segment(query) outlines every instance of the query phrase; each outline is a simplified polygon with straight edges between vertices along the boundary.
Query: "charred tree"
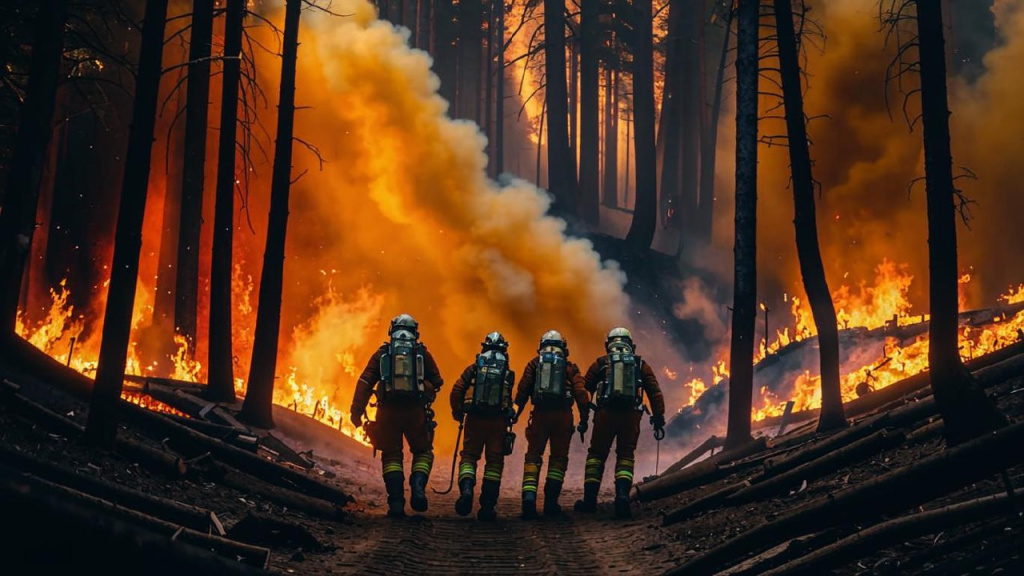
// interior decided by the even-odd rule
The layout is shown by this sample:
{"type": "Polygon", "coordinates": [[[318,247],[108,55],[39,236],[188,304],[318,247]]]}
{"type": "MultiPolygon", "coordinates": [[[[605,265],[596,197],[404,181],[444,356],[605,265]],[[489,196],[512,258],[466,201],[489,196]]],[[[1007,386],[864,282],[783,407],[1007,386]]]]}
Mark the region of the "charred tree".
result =
{"type": "Polygon", "coordinates": [[[568,93],[566,73],[565,19],[564,0],[544,0],[545,70],[545,100],[547,113],[548,189],[554,196],[553,212],[562,215],[576,214],[575,197],[576,181],[570,146],[568,129],[569,121],[568,93]]]}
{"type": "Polygon", "coordinates": [[[231,289],[232,269],[234,196],[235,192],[237,113],[241,75],[241,53],[245,0],[228,0],[225,21],[222,90],[213,240],[210,279],[210,310],[208,344],[208,398],[215,401],[235,401],[233,370],[232,335],[232,298],[231,289]]]}
{"type": "Polygon", "coordinates": [[[666,225],[679,228],[682,213],[680,184],[681,180],[680,166],[682,150],[681,133],[681,89],[684,83],[681,77],[684,73],[680,60],[682,48],[682,39],[680,27],[683,0],[669,0],[668,5],[668,20],[661,111],[657,136],[658,159],[660,171],[660,212],[666,225]]]}
{"type": "Polygon", "coordinates": [[[278,349],[289,197],[291,181],[291,164],[293,143],[298,37],[302,0],[286,0],[281,80],[275,151],[271,187],[271,200],[263,265],[261,275],[256,324],[247,391],[239,418],[259,428],[273,428],[272,405],[278,349]]]}
{"type": "Polygon", "coordinates": [[[417,16],[418,20],[415,37],[416,42],[415,46],[420,49],[429,52],[433,55],[433,46],[431,40],[433,26],[432,25],[434,16],[433,11],[432,0],[419,0],[417,11],[417,16]]]}
{"type": "Polygon", "coordinates": [[[579,172],[579,211],[584,221],[594,227],[599,223],[599,148],[600,144],[599,107],[599,15],[600,7],[597,1],[585,2],[581,2],[580,28],[580,130],[579,149],[580,153],[579,172]]]}
{"type": "Polygon", "coordinates": [[[38,200],[38,185],[44,157],[52,134],[52,123],[64,41],[64,29],[69,0],[48,0],[40,2],[34,25],[32,54],[30,62],[28,83],[21,109],[19,124],[0,219],[0,300],[0,331],[14,333],[25,266],[35,228],[35,219],[38,200]]]}
{"type": "Polygon", "coordinates": [[[726,12],[725,33],[715,81],[714,92],[707,128],[702,137],[698,214],[698,221],[696,232],[698,241],[705,245],[710,244],[713,232],[714,200],[717,152],[717,141],[718,129],[721,118],[721,108],[731,35],[734,11],[730,5],[726,12]]]}
{"type": "Polygon", "coordinates": [[[459,35],[458,48],[459,62],[458,117],[480,123],[481,109],[480,103],[483,36],[482,32],[483,14],[481,0],[459,2],[459,35]]]}
{"type": "Polygon", "coordinates": [[[679,139],[679,193],[681,202],[677,206],[677,212],[681,212],[679,220],[682,229],[678,250],[679,255],[684,255],[687,242],[694,234],[698,208],[702,105],[704,89],[701,45],[703,32],[703,0],[688,0],[679,25],[678,58],[681,75],[677,81],[677,107],[681,129],[679,139]]]}
{"type": "Polygon", "coordinates": [[[626,238],[626,243],[638,252],[648,250],[653,242],[657,223],[657,160],[656,155],[652,12],[651,0],[635,0],[633,7],[633,106],[635,170],[635,205],[631,225],[626,238]]]}
{"type": "Polygon", "coordinates": [[[751,414],[753,383],[753,360],[756,313],[756,224],[757,178],[759,45],[759,0],[738,0],[738,14],[736,76],[737,80],[736,107],[736,177],[734,261],[734,291],[731,330],[729,402],[726,450],[743,445],[751,440],[751,414]]]}
{"type": "Polygon", "coordinates": [[[496,42],[497,75],[496,82],[495,117],[494,158],[495,166],[494,171],[496,175],[500,175],[504,170],[504,106],[505,90],[504,86],[505,74],[505,29],[504,25],[505,11],[504,0],[496,0],[494,8],[497,27],[496,42]]]}
{"type": "Polygon", "coordinates": [[[942,15],[940,3],[929,0],[915,0],[920,62],[920,83],[925,161],[930,279],[929,286],[931,320],[930,325],[929,364],[933,390],[945,423],[944,434],[948,444],[957,444],[1006,424],[1005,418],[977,385],[962,363],[958,347],[958,282],[956,226],[957,209],[955,203],[958,193],[953,179],[942,15]]]}
{"type": "Polygon", "coordinates": [[[839,338],[836,314],[826,279],[818,238],[812,169],[802,96],[801,73],[798,57],[798,41],[794,26],[792,0],[774,0],[779,65],[787,130],[794,200],[794,222],[798,257],[804,286],[818,333],[822,403],[818,426],[818,431],[826,431],[846,426],[839,373],[839,338]]]}
{"type": "Polygon", "coordinates": [[[117,220],[117,225],[98,364],[85,434],[92,443],[113,447],[117,429],[117,413],[125,371],[136,289],[143,224],[157,108],[168,0],[146,0],[142,38],[125,169],[117,220]]]}
{"type": "Polygon", "coordinates": [[[195,352],[199,282],[199,250],[205,170],[210,74],[210,61],[214,4],[213,0],[194,0],[190,38],[187,93],[185,123],[185,146],[175,293],[175,332],[185,338],[189,356],[195,352]]]}
{"type": "Polygon", "coordinates": [[[440,80],[440,94],[449,104],[449,115],[454,118],[457,113],[457,54],[455,41],[456,35],[456,30],[452,0],[435,0],[435,34],[434,51],[436,71],[440,80]]]}
{"type": "Polygon", "coordinates": [[[605,67],[605,134],[604,183],[602,193],[602,205],[614,208],[618,205],[618,95],[617,73],[610,61],[605,67]]]}

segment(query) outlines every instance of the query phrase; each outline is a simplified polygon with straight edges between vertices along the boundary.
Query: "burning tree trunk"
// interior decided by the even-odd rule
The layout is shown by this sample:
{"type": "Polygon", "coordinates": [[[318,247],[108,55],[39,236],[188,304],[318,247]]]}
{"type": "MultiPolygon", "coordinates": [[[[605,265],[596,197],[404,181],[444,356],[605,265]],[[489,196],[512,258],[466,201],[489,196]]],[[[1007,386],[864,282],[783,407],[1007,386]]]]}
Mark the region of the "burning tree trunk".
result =
{"type": "Polygon", "coordinates": [[[738,17],[736,75],[737,79],[735,239],[734,254],[734,296],[731,329],[729,407],[726,449],[746,444],[750,439],[753,380],[753,358],[756,311],[756,220],[757,180],[759,41],[758,18],[759,0],[738,0],[738,17]]]}
{"type": "Polygon", "coordinates": [[[598,55],[599,45],[598,20],[600,7],[597,1],[581,3],[580,30],[580,120],[579,210],[584,221],[593,226],[597,225],[599,221],[599,109],[599,68],[598,55]]]}
{"type": "Polygon", "coordinates": [[[69,0],[48,0],[40,3],[35,24],[27,90],[23,101],[18,129],[0,220],[0,309],[0,330],[13,333],[15,329],[22,280],[35,225],[39,175],[52,132],[51,121],[53,115],[63,47],[65,20],[69,0]]]}
{"type": "Polygon", "coordinates": [[[655,122],[652,16],[651,0],[635,0],[633,8],[634,53],[633,62],[633,100],[636,196],[633,217],[626,241],[635,251],[647,251],[652,244],[657,223],[657,200],[655,122]]]}
{"type": "Polygon", "coordinates": [[[297,64],[298,34],[302,4],[302,0],[286,0],[285,25],[283,40],[282,69],[274,163],[272,176],[271,201],[263,266],[261,274],[257,316],[247,390],[240,417],[249,423],[262,428],[273,428],[272,405],[278,348],[289,196],[291,181],[291,165],[295,106],[294,102],[297,64]]]}
{"type": "Polygon", "coordinates": [[[458,45],[459,63],[459,91],[458,96],[459,104],[458,117],[480,123],[480,91],[482,56],[481,49],[483,42],[482,29],[482,11],[481,0],[459,3],[459,41],[458,45]]]}
{"type": "Polygon", "coordinates": [[[713,218],[718,126],[720,121],[722,96],[729,49],[734,11],[730,5],[727,11],[725,26],[725,34],[715,82],[715,89],[707,132],[702,139],[700,178],[697,233],[699,241],[705,245],[711,242],[713,231],[713,218]]]}
{"type": "Polygon", "coordinates": [[[111,447],[116,439],[117,424],[116,417],[124,376],[134,304],[148,182],[158,100],[167,6],[168,0],[147,0],[146,5],[132,117],[118,217],[99,357],[85,435],[92,442],[111,447]]]}
{"type": "Polygon", "coordinates": [[[216,193],[210,284],[210,311],[208,345],[208,398],[217,401],[231,401],[235,400],[231,332],[232,299],[231,289],[235,179],[237,114],[241,73],[241,53],[245,0],[228,0],[225,22],[224,55],[216,193]]]}
{"type": "Polygon", "coordinates": [[[498,0],[494,7],[497,24],[497,33],[496,37],[497,47],[496,55],[497,61],[497,67],[495,113],[495,139],[494,147],[495,151],[494,158],[495,166],[494,173],[499,176],[504,170],[504,106],[505,90],[504,86],[505,74],[505,36],[504,27],[505,9],[504,0],[498,0]]]}
{"type": "Polygon", "coordinates": [[[617,75],[612,62],[607,62],[605,72],[605,83],[606,87],[605,102],[605,147],[604,170],[604,185],[602,193],[602,205],[609,207],[618,207],[618,126],[617,75]]]}
{"type": "Polygon", "coordinates": [[[794,199],[796,243],[802,278],[815,323],[818,329],[822,403],[818,426],[820,432],[845,426],[839,369],[839,340],[836,314],[828,286],[822,261],[817,232],[813,177],[803,104],[797,38],[794,28],[792,0],[774,0],[781,82],[783,91],[794,199]]]}
{"type": "Polygon", "coordinates": [[[566,78],[566,58],[564,0],[544,0],[545,68],[545,98],[547,114],[548,188],[554,196],[554,212],[564,215],[575,214],[575,194],[576,182],[570,150],[568,127],[569,122],[568,93],[566,78]]]}
{"type": "Polygon", "coordinates": [[[958,283],[955,197],[957,193],[953,179],[946,80],[946,68],[941,7],[937,2],[916,0],[920,66],[922,113],[924,136],[930,279],[929,287],[931,319],[930,328],[929,361],[933,390],[945,423],[944,434],[949,445],[959,443],[1005,424],[1005,418],[978,387],[961,362],[958,346],[958,283]]]}
{"type": "Polygon", "coordinates": [[[210,61],[213,21],[214,0],[196,0],[193,5],[190,39],[186,109],[185,154],[181,201],[176,279],[175,332],[186,339],[190,357],[194,353],[196,338],[198,292],[199,288],[199,250],[205,170],[210,74],[210,61]]]}

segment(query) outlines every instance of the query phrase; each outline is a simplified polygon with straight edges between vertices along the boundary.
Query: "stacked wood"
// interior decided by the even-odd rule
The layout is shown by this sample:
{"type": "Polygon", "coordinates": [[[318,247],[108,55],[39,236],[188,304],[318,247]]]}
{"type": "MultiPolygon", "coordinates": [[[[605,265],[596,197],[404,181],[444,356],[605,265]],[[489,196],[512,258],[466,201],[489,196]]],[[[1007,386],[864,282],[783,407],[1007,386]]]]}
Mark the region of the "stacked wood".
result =
{"type": "Polygon", "coordinates": [[[181,538],[185,531],[159,532],[148,526],[97,513],[96,507],[79,500],[69,500],[65,494],[51,491],[0,468],[0,506],[7,520],[16,523],[17,529],[7,531],[4,543],[8,552],[3,559],[4,567],[14,573],[144,572],[149,576],[179,576],[183,574],[217,574],[221,576],[237,576],[270,574],[262,569],[220,556],[206,549],[209,541],[181,538]]]}
{"type": "Polygon", "coordinates": [[[701,457],[706,453],[724,445],[725,438],[712,435],[679,460],[664,470],[661,474],[662,477],[682,469],[689,465],[701,457]]]}
{"type": "Polygon", "coordinates": [[[742,459],[766,449],[766,439],[762,437],[731,450],[725,450],[694,465],[637,485],[633,489],[632,499],[642,501],[649,501],[667,497],[691,488],[713,482],[726,475],[721,466],[730,462],[742,459]]]}
{"type": "Polygon", "coordinates": [[[740,534],[707,552],[672,570],[672,574],[709,574],[726,564],[737,561],[750,554],[759,552],[797,535],[838,525],[846,525],[914,507],[1024,461],[1024,453],[1019,448],[1024,439],[1024,422],[1020,422],[925,458],[910,466],[898,469],[858,485],[810,502],[779,517],[740,534]]]}
{"type": "Polygon", "coordinates": [[[819,574],[866,553],[893,545],[915,537],[940,532],[949,528],[981,520],[1008,510],[1012,510],[1012,506],[1007,506],[1014,496],[1003,493],[976,499],[887,521],[870,527],[764,573],[764,576],[774,576],[808,574],[819,574]]]}
{"type": "Polygon", "coordinates": [[[311,516],[328,520],[338,520],[344,517],[343,505],[336,504],[329,501],[313,497],[291,490],[279,487],[214,461],[206,463],[210,472],[210,478],[218,483],[245,493],[257,496],[284,507],[302,512],[311,516]]]}

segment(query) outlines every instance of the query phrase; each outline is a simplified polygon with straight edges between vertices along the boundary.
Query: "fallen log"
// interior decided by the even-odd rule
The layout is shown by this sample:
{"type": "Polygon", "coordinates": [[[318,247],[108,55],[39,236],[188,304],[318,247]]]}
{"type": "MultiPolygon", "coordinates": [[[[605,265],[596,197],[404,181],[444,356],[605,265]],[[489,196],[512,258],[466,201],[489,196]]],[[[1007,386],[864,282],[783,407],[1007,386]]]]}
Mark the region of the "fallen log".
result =
{"type": "Polygon", "coordinates": [[[680,508],[665,515],[662,520],[662,526],[668,526],[683,521],[705,511],[718,507],[721,503],[725,502],[728,497],[750,485],[750,481],[743,481],[729,484],[689,503],[680,508]]]}
{"type": "Polygon", "coordinates": [[[649,501],[670,496],[691,488],[712,482],[724,476],[726,472],[721,469],[721,465],[736,460],[742,459],[766,449],[766,437],[761,437],[731,450],[725,450],[702,461],[697,464],[670,474],[634,486],[631,496],[632,500],[649,501]]]}
{"type": "Polygon", "coordinates": [[[706,453],[716,448],[723,446],[725,439],[712,435],[682,458],[667,468],[662,472],[661,476],[667,475],[682,469],[689,465],[701,457],[706,453]]]}
{"type": "MultiPolygon", "coordinates": [[[[84,432],[83,426],[17,393],[20,386],[5,379],[3,383],[5,388],[0,392],[0,401],[19,415],[53,432],[72,439],[80,438],[84,432]]],[[[131,461],[137,462],[148,469],[173,478],[184,476],[187,471],[187,466],[181,458],[139,443],[127,438],[123,434],[116,437],[115,452],[131,461]]]]}
{"type": "Polygon", "coordinates": [[[767,570],[785,563],[825,544],[836,541],[835,530],[827,530],[822,532],[797,537],[772,548],[737,565],[720,572],[715,576],[750,576],[759,575],[767,570]]]}
{"type": "Polygon", "coordinates": [[[805,480],[810,481],[837,470],[850,463],[856,462],[903,443],[906,437],[902,432],[883,429],[840,448],[822,455],[816,459],[782,473],[772,474],[760,479],[754,480],[750,486],[737,491],[726,499],[728,505],[737,505],[779,493],[805,480]]]}
{"type": "Polygon", "coordinates": [[[270,553],[269,549],[250,545],[219,536],[204,533],[146,514],[134,509],[114,503],[32,475],[21,475],[20,480],[31,487],[72,500],[99,515],[108,515],[128,523],[143,527],[159,534],[163,534],[176,540],[193,544],[222,555],[261,569],[267,567],[270,553]]]}
{"type": "Polygon", "coordinates": [[[314,517],[330,520],[340,520],[345,514],[342,506],[323,499],[312,497],[292,490],[284,489],[214,461],[207,463],[210,472],[209,478],[218,483],[245,493],[258,496],[281,506],[299,511],[314,517]]]}
{"type": "Polygon", "coordinates": [[[275,485],[290,489],[298,489],[309,495],[342,505],[355,500],[341,489],[308,474],[281,465],[260,456],[214,438],[170,420],[157,413],[122,402],[120,414],[123,421],[130,422],[145,434],[160,439],[167,438],[176,451],[191,452],[192,456],[209,453],[221,462],[275,485]]]}
{"type": "Polygon", "coordinates": [[[911,443],[916,443],[925,442],[941,434],[944,428],[944,421],[940,418],[928,423],[913,430],[907,437],[907,441],[911,443]]]}
{"type": "Polygon", "coordinates": [[[81,474],[69,468],[46,461],[26,453],[17,451],[7,446],[0,445],[0,461],[13,468],[40,478],[84,493],[96,497],[111,501],[144,513],[199,531],[206,531],[215,525],[212,511],[146,493],[99,478],[81,474]]]}
{"type": "Polygon", "coordinates": [[[851,559],[922,535],[935,533],[953,527],[981,520],[1006,510],[1012,496],[1003,493],[976,499],[887,521],[870,527],[764,573],[764,576],[773,576],[809,574],[820,574],[851,559]]]}
{"type": "Polygon", "coordinates": [[[868,436],[885,427],[889,424],[890,418],[889,414],[881,414],[858,424],[834,433],[789,454],[778,458],[770,458],[764,461],[763,467],[766,477],[780,474],[817,459],[846,445],[868,436]]]}
{"type": "Polygon", "coordinates": [[[889,472],[860,484],[812,501],[772,520],[751,529],[672,570],[670,574],[708,574],[728,563],[738,562],[748,555],[759,552],[797,535],[841,524],[849,524],[914,507],[1024,461],[1024,452],[1018,448],[1024,440],[1024,422],[1019,422],[925,458],[912,465],[889,472]]]}
{"type": "Polygon", "coordinates": [[[0,506],[8,523],[18,528],[5,531],[3,567],[12,574],[49,573],[134,573],[143,571],[149,576],[179,576],[183,574],[216,574],[220,576],[270,575],[266,571],[222,557],[200,547],[103,514],[97,514],[95,509],[30,485],[19,477],[2,474],[0,478],[0,506]]]}

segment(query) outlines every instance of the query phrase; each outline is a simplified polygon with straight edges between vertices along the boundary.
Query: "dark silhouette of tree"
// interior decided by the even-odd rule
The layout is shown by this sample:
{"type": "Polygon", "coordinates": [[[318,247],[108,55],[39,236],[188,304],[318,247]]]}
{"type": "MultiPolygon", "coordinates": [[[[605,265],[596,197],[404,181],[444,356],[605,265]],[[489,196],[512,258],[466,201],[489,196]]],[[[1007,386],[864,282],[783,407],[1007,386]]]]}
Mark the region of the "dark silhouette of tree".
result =
{"type": "Polygon", "coordinates": [[[133,312],[143,225],[158,100],[167,6],[167,0],[147,0],[142,31],[142,38],[125,169],[117,221],[117,225],[98,364],[85,433],[90,442],[110,447],[116,439],[118,405],[123,383],[133,312]]]}
{"type": "Polygon", "coordinates": [[[289,197],[291,182],[291,165],[293,142],[298,37],[302,0],[286,0],[281,80],[275,148],[271,187],[271,198],[265,251],[260,283],[257,316],[247,391],[239,417],[252,425],[264,428],[273,428],[272,405],[278,349],[289,197]]]}
{"type": "Polygon", "coordinates": [[[722,92],[724,87],[734,11],[730,0],[726,11],[724,28],[725,32],[716,76],[711,110],[707,127],[702,137],[698,214],[698,220],[696,234],[698,241],[704,245],[710,244],[713,232],[713,221],[718,127],[721,117],[722,92]]]}
{"type": "Polygon", "coordinates": [[[681,129],[679,139],[679,190],[680,202],[677,206],[678,220],[682,227],[678,251],[680,255],[685,253],[686,242],[693,236],[697,220],[699,185],[700,153],[702,134],[702,114],[704,82],[703,78],[702,49],[704,20],[703,16],[704,0],[688,0],[679,7],[683,9],[677,43],[680,74],[676,83],[678,121],[681,129]]]}
{"type": "Polygon", "coordinates": [[[599,55],[600,41],[599,18],[600,6],[598,1],[581,2],[580,21],[580,119],[579,208],[580,214],[584,221],[593,226],[599,223],[599,180],[600,172],[599,149],[600,145],[599,94],[599,55]]]}
{"type": "Polygon", "coordinates": [[[495,165],[494,170],[495,175],[500,175],[504,170],[504,109],[505,89],[504,85],[505,77],[505,28],[504,24],[505,12],[505,0],[496,0],[494,4],[495,18],[497,27],[496,42],[497,48],[496,53],[497,65],[495,113],[494,161],[495,165]]]}
{"type": "Polygon", "coordinates": [[[958,198],[962,210],[966,210],[965,200],[955,188],[951,150],[942,13],[940,3],[933,0],[910,0],[899,4],[893,15],[895,26],[912,8],[916,8],[917,39],[919,59],[921,106],[925,160],[925,178],[927,202],[929,258],[930,325],[929,362],[933,391],[945,424],[943,430],[948,445],[956,444],[1006,424],[1005,418],[979,387],[962,363],[958,346],[958,275],[956,219],[958,198]]]}
{"type": "Polygon", "coordinates": [[[199,248],[204,188],[210,76],[210,61],[214,4],[213,0],[194,0],[192,10],[192,21],[190,30],[188,76],[185,121],[184,157],[176,279],[175,332],[187,339],[189,356],[195,352],[199,282],[199,248]]]}
{"type": "Polygon", "coordinates": [[[14,334],[23,276],[35,227],[39,176],[52,132],[52,123],[64,41],[65,22],[69,1],[65,0],[48,0],[40,2],[34,25],[33,45],[27,88],[22,106],[11,166],[8,176],[3,209],[0,213],[0,330],[14,334]]]}
{"type": "Polygon", "coordinates": [[[571,155],[568,127],[569,123],[568,92],[566,77],[565,19],[564,0],[544,0],[545,70],[545,100],[547,113],[548,189],[554,196],[553,212],[564,215],[576,214],[575,200],[576,192],[575,163],[571,155]]]}
{"type": "Polygon", "coordinates": [[[682,126],[680,121],[682,112],[682,95],[685,71],[682,65],[683,38],[681,32],[681,22],[683,18],[683,0],[668,0],[667,35],[665,42],[665,54],[661,111],[657,136],[658,159],[660,170],[660,213],[669,220],[667,224],[679,228],[681,223],[683,211],[681,189],[682,126]]]}
{"type": "Polygon", "coordinates": [[[734,286],[731,331],[729,401],[726,449],[741,445],[750,440],[753,381],[753,360],[756,313],[756,219],[757,185],[759,43],[759,0],[738,0],[736,78],[737,85],[736,102],[736,180],[735,205],[734,286]]]}
{"type": "Polygon", "coordinates": [[[819,432],[846,427],[839,372],[839,340],[836,314],[826,279],[818,240],[812,168],[802,96],[801,73],[798,57],[798,39],[794,29],[792,0],[774,0],[779,66],[787,131],[794,200],[794,221],[797,250],[803,282],[818,333],[822,402],[818,425],[819,432]]]}
{"type": "Polygon", "coordinates": [[[481,124],[481,88],[482,50],[483,42],[482,25],[483,17],[481,0],[473,2],[460,2],[458,10],[459,25],[458,50],[459,63],[458,106],[458,117],[476,122],[481,124]]]}
{"type": "Polygon", "coordinates": [[[214,401],[231,401],[235,400],[233,369],[232,336],[232,298],[231,291],[236,152],[237,117],[241,74],[241,57],[245,0],[228,0],[226,7],[220,124],[213,240],[210,280],[210,310],[208,344],[208,383],[207,396],[214,401]]]}
{"type": "Polygon", "coordinates": [[[436,31],[434,44],[435,68],[440,80],[440,94],[449,104],[449,115],[456,118],[458,112],[457,89],[457,60],[455,15],[452,0],[435,0],[435,15],[434,26],[436,31]]]}
{"type": "Polygon", "coordinates": [[[618,206],[618,73],[613,63],[609,62],[605,68],[605,132],[604,139],[605,143],[602,200],[602,205],[613,208],[618,206]]]}
{"type": "Polygon", "coordinates": [[[636,197],[632,222],[626,238],[627,244],[636,251],[647,251],[652,244],[657,223],[657,166],[655,132],[655,111],[653,57],[653,40],[651,0],[634,0],[632,13],[633,43],[633,107],[636,197]]]}

